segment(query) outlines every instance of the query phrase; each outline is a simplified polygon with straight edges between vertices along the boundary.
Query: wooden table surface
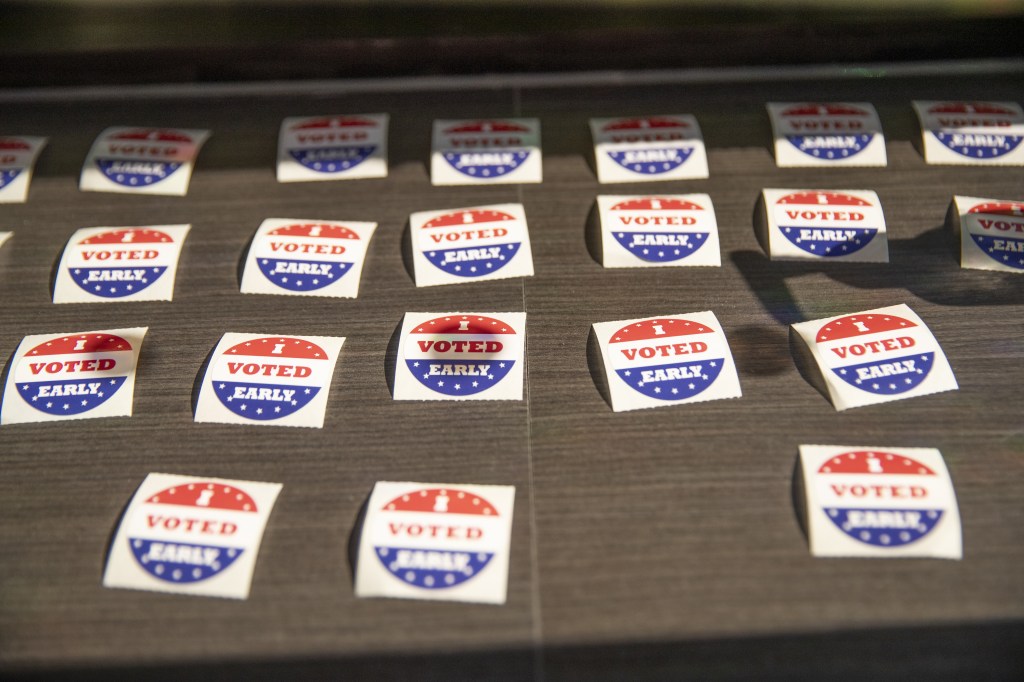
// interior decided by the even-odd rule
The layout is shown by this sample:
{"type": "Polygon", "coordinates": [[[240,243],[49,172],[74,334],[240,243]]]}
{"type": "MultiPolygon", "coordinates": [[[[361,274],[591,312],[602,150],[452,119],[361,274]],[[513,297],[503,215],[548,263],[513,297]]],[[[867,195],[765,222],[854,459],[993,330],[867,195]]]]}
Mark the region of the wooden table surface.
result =
{"type": "Polygon", "coordinates": [[[0,663],[7,674],[55,677],[309,676],[330,679],[745,679],[771,676],[873,678],[915,674],[941,678],[1015,677],[1024,673],[1024,275],[961,270],[941,223],[952,195],[1024,199],[1024,168],[928,167],[921,157],[911,99],[1022,100],[1024,72],[912,76],[877,70],[871,76],[636,82],[634,75],[564,84],[499,81],[478,87],[346,88],[161,96],[109,91],[72,97],[0,98],[1,133],[50,136],[25,205],[0,205],[0,227],[16,234],[0,251],[0,352],[7,360],[24,335],[149,326],[138,369],[133,417],[4,427],[0,431],[0,663]],[[355,519],[377,480],[503,484],[517,487],[507,605],[499,606],[354,598],[349,550],[355,519]],[[963,561],[812,559],[794,512],[791,479],[801,443],[939,447],[955,484],[963,522],[963,561]],[[126,502],[149,471],[276,482],[284,485],[266,531],[247,602],[101,588],[107,546],[126,502]],[[839,413],[797,373],[788,344],[789,323],[906,302],[925,320],[948,356],[961,390],[839,413]],[[596,388],[586,349],[593,322],[711,309],[724,326],[738,366],[743,398],[615,414],[596,388]],[[347,336],[333,381],[323,430],[193,424],[192,405],[199,371],[219,337],[227,331],[347,336]],[[392,401],[386,378],[390,341],[406,311],[527,312],[526,398],[520,402],[416,403],[392,401]],[[807,265],[767,261],[754,236],[750,215],[762,187],[876,190],[886,213],[891,263],[807,265]],[[522,201],[530,225],[535,277],[417,289],[402,260],[401,244],[410,212],[522,201]],[[723,267],[605,270],[588,254],[584,232],[597,194],[709,193],[719,221],[723,267]],[[263,218],[378,221],[357,300],[240,295],[238,275],[247,242],[263,218]],[[62,248],[77,227],[190,223],[173,302],[53,305],[50,285],[62,248]],[[588,117],[693,112],[705,131],[711,178],[699,181],[599,186],[590,165],[588,117]],[[78,192],[78,172],[93,138],[110,124],[212,129],[185,199],[78,192]],[[543,127],[544,183],[523,186],[431,187],[427,166],[433,118],[539,116],[543,127]],[[778,169],[774,162],[764,101],[873,101],[886,132],[889,167],[882,169],[778,169]],[[285,116],[390,112],[390,176],[378,180],[277,184],[273,171],[278,127],[285,116]]]}

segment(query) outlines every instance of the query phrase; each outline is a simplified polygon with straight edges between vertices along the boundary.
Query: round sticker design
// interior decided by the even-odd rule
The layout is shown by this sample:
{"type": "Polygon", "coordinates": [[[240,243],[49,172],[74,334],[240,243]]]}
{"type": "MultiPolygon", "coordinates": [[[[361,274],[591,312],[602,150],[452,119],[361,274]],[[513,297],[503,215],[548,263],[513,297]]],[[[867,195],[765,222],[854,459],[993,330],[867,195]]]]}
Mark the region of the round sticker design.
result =
{"type": "Polygon", "coordinates": [[[363,162],[377,151],[377,145],[370,140],[370,134],[376,134],[379,127],[375,121],[358,117],[331,117],[306,121],[291,128],[300,146],[288,150],[289,155],[297,162],[307,169],[326,174],[334,174],[347,171],[363,162]]]}
{"type": "Polygon", "coordinates": [[[705,244],[709,235],[709,231],[699,231],[701,214],[689,216],[688,212],[704,211],[703,207],[693,202],[669,198],[646,197],[621,202],[611,207],[616,225],[612,233],[618,243],[641,260],[661,263],[682,260],[694,253],[705,244]],[[690,229],[673,231],[674,227],[690,229]]]}
{"type": "Polygon", "coordinates": [[[832,373],[854,388],[877,395],[895,395],[907,392],[917,387],[926,379],[934,364],[935,352],[930,349],[932,341],[929,333],[913,322],[897,316],[872,314],[843,316],[834,320],[821,327],[815,338],[821,360],[832,373]]]}
{"type": "Polygon", "coordinates": [[[307,340],[289,337],[264,337],[236,344],[214,359],[214,368],[209,375],[216,395],[223,405],[238,416],[255,421],[268,421],[283,418],[300,410],[312,401],[321,389],[321,374],[329,364],[327,353],[318,345],[307,340]]]}
{"type": "Polygon", "coordinates": [[[164,582],[185,584],[205,581],[228,569],[243,553],[249,523],[256,521],[258,508],[251,496],[239,488],[221,483],[197,482],[165,489],[146,499],[137,515],[127,539],[135,560],[150,575],[164,582]]]}
{"type": "Polygon", "coordinates": [[[522,244],[522,236],[513,215],[501,211],[487,210],[467,210],[441,215],[426,222],[419,231],[419,247],[432,265],[449,274],[467,278],[479,277],[499,270],[510,262],[518,252],[522,244]]]}
{"type": "Polygon", "coordinates": [[[85,334],[62,337],[55,337],[30,349],[20,361],[15,370],[15,376],[19,396],[34,408],[47,414],[59,416],[79,415],[89,412],[109,400],[124,384],[134,365],[132,345],[122,337],[108,334],[85,334]]]}
{"type": "Polygon", "coordinates": [[[1019,116],[1015,111],[994,104],[953,102],[933,106],[928,113],[933,116],[937,117],[942,128],[953,128],[933,131],[936,138],[945,146],[954,152],[966,157],[984,160],[1001,157],[1011,152],[1019,146],[1024,138],[1020,135],[1011,135],[990,130],[972,132],[970,128],[992,128],[1005,127],[1020,122],[1019,116]]]}
{"type": "Polygon", "coordinates": [[[869,113],[857,107],[837,104],[807,104],[787,109],[781,113],[781,118],[791,129],[807,131],[803,134],[790,134],[785,136],[788,141],[801,152],[814,158],[826,160],[838,160],[852,157],[863,151],[872,141],[874,133],[855,132],[863,129],[869,113]]]}
{"type": "Polygon", "coordinates": [[[484,179],[500,177],[509,174],[521,166],[532,153],[528,150],[514,148],[523,145],[522,135],[530,133],[530,129],[517,123],[498,121],[479,121],[451,127],[444,131],[449,149],[443,153],[443,157],[451,167],[466,176],[484,179]]]}
{"type": "Polygon", "coordinates": [[[488,545],[493,525],[489,521],[498,517],[497,509],[483,497],[461,490],[432,488],[414,491],[391,500],[380,511],[391,542],[374,546],[375,555],[387,571],[406,584],[419,588],[436,590],[454,587],[472,579],[487,567],[495,555],[488,545]]]}
{"type": "Polygon", "coordinates": [[[1013,202],[992,202],[972,207],[965,218],[971,238],[988,257],[1003,265],[1018,269],[1024,269],[1024,204],[1013,202]]]}
{"type": "MultiPolygon", "coordinates": [[[[4,165],[17,162],[17,154],[25,153],[31,151],[31,146],[17,139],[5,138],[0,138],[0,165],[4,165]]],[[[24,169],[19,167],[14,168],[0,168],[0,189],[2,189],[20,175],[24,169]]]]}
{"type": "Polygon", "coordinates": [[[126,187],[137,187],[150,185],[161,182],[178,170],[182,164],[177,159],[181,158],[181,146],[194,144],[189,136],[174,131],[150,129],[142,129],[113,135],[106,140],[107,151],[111,156],[96,156],[95,162],[101,171],[109,180],[126,187]]]}
{"type": "Polygon", "coordinates": [[[706,325],[684,319],[666,319],[654,318],[630,324],[615,332],[608,341],[612,366],[616,375],[632,389],[648,397],[666,401],[675,401],[694,397],[711,386],[718,377],[724,364],[724,353],[714,337],[716,331],[706,325]]]}
{"type": "Polygon", "coordinates": [[[849,255],[863,249],[878,233],[878,227],[870,227],[863,208],[874,208],[872,204],[858,197],[841,193],[821,191],[817,192],[798,192],[787,195],[778,200],[774,209],[776,225],[787,240],[805,252],[825,258],[849,255]]]}
{"type": "Polygon", "coordinates": [[[75,284],[91,294],[107,298],[121,298],[135,294],[147,288],[163,276],[168,267],[160,262],[177,253],[172,237],[158,230],[133,228],[107,231],[84,239],[73,245],[68,260],[68,271],[75,284]]]}
{"type": "MultiPolygon", "coordinates": [[[[606,151],[610,158],[622,167],[631,171],[647,175],[660,175],[671,171],[685,163],[693,153],[693,147],[681,148],[667,148],[663,145],[662,146],[638,147],[626,150],[612,150],[606,151]]],[[[616,133],[612,140],[617,143],[630,143],[652,141],[672,141],[684,139],[686,130],[690,127],[687,123],[665,118],[641,118],[612,122],[603,127],[603,131],[616,133]]]]}
{"type": "Polygon", "coordinates": [[[274,229],[259,239],[256,262],[264,276],[276,285],[290,291],[305,292],[317,290],[332,284],[349,272],[354,262],[354,248],[361,246],[359,235],[349,228],[340,225],[320,224],[294,224],[274,229]],[[351,240],[351,246],[342,245],[338,240],[351,240]]]}
{"type": "Polygon", "coordinates": [[[881,548],[906,546],[920,540],[932,532],[943,517],[943,509],[929,507],[930,486],[939,478],[935,471],[911,458],[897,454],[882,452],[856,451],[841,454],[825,462],[818,470],[818,483],[829,493],[823,510],[829,520],[846,535],[862,543],[881,548]]]}
{"type": "Polygon", "coordinates": [[[506,377],[516,362],[516,348],[508,341],[517,333],[511,326],[498,319],[475,315],[470,315],[439,317],[421,324],[411,331],[405,343],[404,351],[406,366],[419,382],[432,391],[449,396],[464,396],[478,394],[496,385],[506,377]]]}

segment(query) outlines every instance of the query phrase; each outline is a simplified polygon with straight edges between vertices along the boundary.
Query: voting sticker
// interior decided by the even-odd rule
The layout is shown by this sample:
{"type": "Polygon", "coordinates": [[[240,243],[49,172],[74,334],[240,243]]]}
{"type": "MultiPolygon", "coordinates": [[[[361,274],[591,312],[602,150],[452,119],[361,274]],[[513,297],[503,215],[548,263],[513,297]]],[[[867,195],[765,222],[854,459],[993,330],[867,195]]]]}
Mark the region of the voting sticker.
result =
{"type": "Polygon", "coordinates": [[[951,215],[953,233],[959,244],[961,267],[965,268],[1017,273],[1024,273],[1024,201],[1015,201],[955,196],[951,215]]]}
{"type": "Polygon", "coordinates": [[[46,137],[6,136],[0,135],[0,203],[24,203],[27,198],[36,160],[48,141],[46,137]]]}
{"type": "Polygon", "coordinates": [[[766,243],[772,260],[809,260],[861,262],[888,262],[888,245],[884,215],[877,194],[867,190],[794,190],[764,189],[763,194],[764,220],[756,225],[762,243],[766,243]]]}
{"type": "Polygon", "coordinates": [[[104,130],[94,143],[85,160],[80,179],[80,190],[87,191],[182,196],[186,195],[195,160],[201,147],[209,136],[208,130],[115,127],[104,130]]]}
{"type": "Polygon", "coordinates": [[[190,229],[190,225],[162,225],[142,227],[105,227],[83,228],[74,233],[65,248],[57,273],[54,288],[53,303],[117,302],[124,301],[172,301],[179,257],[183,243],[190,229]]]}
{"type": "Polygon", "coordinates": [[[9,239],[13,236],[13,232],[4,231],[0,231],[0,247],[2,247],[6,242],[9,239]]]}
{"type": "Polygon", "coordinates": [[[684,195],[630,196],[598,196],[597,200],[601,226],[602,264],[607,268],[697,266],[720,266],[721,262],[718,229],[711,198],[705,194],[684,195]]]}
{"type": "Polygon", "coordinates": [[[642,319],[597,323],[593,326],[600,348],[613,411],[618,412],[719,399],[741,397],[741,390],[736,369],[726,337],[713,312],[701,312],[642,319]]]}
{"type": "Polygon", "coordinates": [[[464,120],[435,120],[433,127],[431,167],[431,180],[433,185],[468,185],[522,183],[540,183],[542,179],[542,167],[539,120],[531,118],[464,120]]]}
{"type": "Polygon", "coordinates": [[[420,287],[529,276],[534,274],[532,253],[524,209],[521,204],[500,204],[496,205],[413,213],[410,217],[410,232],[416,285],[420,287]]]}
{"type": "Polygon", "coordinates": [[[406,313],[401,330],[394,380],[394,400],[523,400],[524,357],[526,313],[406,313]]]}
{"type": "Polygon", "coordinates": [[[936,449],[924,448],[801,445],[800,454],[806,526],[812,555],[820,557],[860,557],[883,558],[919,557],[962,559],[961,526],[955,492],[941,453],[936,449]]]}
{"type": "Polygon", "coordinates": [[[767,103],[773,131],[776,162],[779,167],[887,166],[885,142],[879,118],[873,105],[865,102],[835,102],[831,103],[767,103]]]}
{"type": "Polygon", "coordinates": [[[621,118],[596,118],[590,120],[598,178],[600,183],[642,182],[707,178],[709,174],[705,147],[700,127],[695,117],[688,114],[621,118]]]}
{"type": "Polygon", "coordinates": [[[1024,110],[1015,102],[946,101],[914,101],[913,105],[920,122],[926,163],[937,165],[1002,165],[1017,166],[1024,165],[1024,110]]]}
{"type": "MultiPolygon", "coordinates": [[[[815,362],[807,368],[813,377],[819,378],[837,410],[916,397],[958,388],[953,372],[937,341],[924,323],[908,306],[904,304],[852,314],[794,324],[792,329],[815,362]]],[[[796,360],[806,362],[807,358],[801,355],[796,360]]]]}
{"type": "Polygon", "coordinates": [[[196,407],[195,422],[322,428],[333,374],[344,341],[344,337],[296,336],[281,336],[257,334],[225,333],[210,358],[196,407]]]}
{"type": "Polygon", "coordinates": [[[76,333],[26,336],[12,358],[0,414],[0,424],[10,424],[124,416],[132,415],[135,379],[139,353],[147,328],[143,327],[76,333]]]}
{"type": "Polygon", "coordinates": [[[389,118],[387,114],[350,115],[286,118],[282,123],[279,135],[277,166],[277,178],[279,182],[322,181],[386,177],[388,172],[387,142],[389,118]]]}
{"type": "Polygon", "coordinates": [[[266,524],[281,488],[281,484],[150,473],[144,480],[128,505],[111,546],[103,581],[104,587],[133,589],[200,596],[245,599],[249,596],[251,582],[266,524]]]}
{"type": "Polygon", "coordinates": [[[443,601],[503,604],[506,600],[515,489],[511,486],[377,482],[370,497],[360,539],[355,588],[356,597],[385,597],[443,601]]]}
{"type": "Polygon", "coordinates": [[[241,293],[355,298],[358,294],[362,270],[370,240],[376,228],[377,223],[279,219],[267,219],[258,229],[249,249],[241,284],[241,293]]]}

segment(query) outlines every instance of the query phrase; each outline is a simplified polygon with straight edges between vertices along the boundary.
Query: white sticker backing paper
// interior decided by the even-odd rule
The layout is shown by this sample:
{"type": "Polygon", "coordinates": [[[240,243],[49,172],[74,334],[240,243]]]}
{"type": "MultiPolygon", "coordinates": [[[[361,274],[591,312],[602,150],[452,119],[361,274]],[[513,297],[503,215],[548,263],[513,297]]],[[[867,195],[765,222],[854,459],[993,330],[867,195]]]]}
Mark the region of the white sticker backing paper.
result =
{"type": "Polygon", "coordinates": [[[144,327],[73,333],[25,336],[12,358],[0,413],[0,424],[47,422],[104,417],[131,416],[137,363],[142,342],[148,328],[144,327]]]}
{"type": "Polygon", "coordinates": [[[872,104],[864,102],[837,102],[833,103],[767,103],[773,131],[776,162],[779,167],[871,166],[887,166],[885,142],[878,114],[872,104]]]}
{"type": "Polygon", "coordinates": [[[941,453],[931,448],[800,445],[800,454],[806,525],[812,555],[820,557],[859,557],[882,558],[920,557],[962,559],[961,526],[955,492],[941,453]]]}
{"type": "Polygon", "coordinates": [[[540,183],[542,179],[542,168],[539,119],[530,118],[493,120],[434,120],[433,129],[431,167],[431,180],[433,185],[468,185],[522,183],[540,183]]]}
{"type": "Polygon", "coordinates": [[[217,345],[210,359],[200,392],[194,422],[202,422],[323,428],[332,377],[345,337],[285,336],[258,334],[226,333],[217,345]]]}
{"type": "Polygon", "coordinates": [[[80,190],[85,191],[184,196],[187,192],[195,160],[202,145],[209,136],[209,131],[200,130],[115,127],[104,130],[93,144],[84,163],[80,179],[80,190]]]}
{"type": "Polygon", "coordinates": [[[590,120],[598,178],[600,183],[643,182],[707,178],[709,174],[705,147],[700,127],[695,117],[688,114],[624,118],[596,118],[590,120]]]}
{"type": "Polygon", "coordinates": [[[387,148],[389,118],[387,114],[361,114],[342,116],[295,117],[284,119],[280,128],[277,165],[277,178],[279,182],[321,181],[386,177],[388,172],[387,148]]]}
{"type": "Polygon", "coordinates": [[[1024,274],[1024,201],[1014,201],[955,196],[953,200],[952,223],[951,227],[960,246],[961,267],[965,268],[1017,273],[1024,274]]]}
{"type": "Polygon", "coordinates": [[[42,137],[10,136],[0,136],[0,203],[22,203],[26,201],[37,157],[48,142],[48,138],[42,137]]]}
{"type": "Polygon", "coordinates": [[[920,121],[926,163],[938,165],[1024,165],[1024,111],[1017,102],[914,101],[913,105],[920,121]]]}
{"type": "Polygon", "coordinates": [[[370,497],[360,539],[355,588],[357,597],[384,597],[444,601],[502,604],[506,601],[515,488],[511,486],[377,482],[370,497]]]}
{"type": "Polygon", "coordinates": [[[267,521],[281,488],[281,484],[150,473],[138,488],[122,518],[111,547],[103,580],[104,587],[240,599],[249,597],[251,581],[267,521]]]}

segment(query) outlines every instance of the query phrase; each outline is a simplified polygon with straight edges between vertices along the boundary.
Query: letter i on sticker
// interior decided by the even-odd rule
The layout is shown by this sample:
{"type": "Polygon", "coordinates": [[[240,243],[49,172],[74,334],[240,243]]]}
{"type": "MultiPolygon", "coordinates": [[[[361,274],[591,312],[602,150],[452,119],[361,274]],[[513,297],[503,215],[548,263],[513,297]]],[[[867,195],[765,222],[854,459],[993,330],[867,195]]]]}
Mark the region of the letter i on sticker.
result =
{"type": "Polygon", "coordinates": [[[1019,166],[1024,164],[1024,110],[1017,102],[914,101],[913,105],[921,124],[925,159],[927,164],[950,165],[1000,165],[1019,166]]]}
{"type": "Polygon", "coordinates": [[[172,300],[177,267],[182,246],[190,228],[189,224],[141,227],[100,227],[79,229],[71,238],[65,248],[57,274],[54,289],[54,303],[106,302],[172,300]]]}
{"type": "Polygon", "coordinates": [[[131,416],[137,363],[140,350],[147,328],[121,329],[53,335],[35,335],[25,337],[12,358],[0,413],[0,424],[10,424],[121,416],[131,416]]]}
{"type": "Polygon", "coordinates": [[[137,490],[124,514],[111,547],[103,580],[104,587],[241,599],[248,598],[253,573],[267,521],[282,486],[278,484],[150,473],[137,490]]]}
{"type": "Polygon", "coordinates": [[[386,177],[388,172],[387,160],[388,114],[304,117],[285,118],[280,129],[277,166],[277,178],[279,182],[322,181],[386,177]]]}
{"type": "Polygon", "coordinates": [[[812,362],[809,374],[825,391],[838,410],[920,396],[958,388],[950,366],[937,341],[924,323],[907,305],[894,306],[792,325],[792,331],[810,351],[810,359],[799,355],[798,362],[812,362]]]}
{"type": "Polygon", "coordinates": [[[205,422],[323,428],[330,386],[344,337],[296,336],[276,336],[256,334],[226,333],[213,352],[203,382],[196,408],[195,422],[205,422]]]}
{"type": "Polygon", "coordinates": [[[598,323],[592,326],[600,347],[612,407],[615,412],[710,400],[741,397],[741,390],[734,362],[723,329],[712,311],[633,320],[598,323]]]}
{"type": "Polygon", "coordinates": [[[1014,201],[955,196],[950,217],[953,223],[951,227],[960,246],[961,267],[966,268],[1018,273],[1024,273],[1024,201],[1014,201]]]}
{"type": "Polygon", "coordinates": [[[370,497],[361,533],[354,592],[359,597],[386,597],[446,601],[503,604],[506,600],[512,519],[515,489],[511,486],[377,482],[370,497]]]}
{"type": "Polygon", "coordinates": [[[258,230],[249,248],[241,285],[241,293],[355,298],[358,293],[362,270],[368,246],[376,227],[376,223],[356,222],[337,222],[279,219],[267,219],[258,230]]]}
{"type": "Polygon", "coordinates": [[[866,166],[887,166],[885,143],[879,118],[872,104],[864,102],[840,102],[836,103],[768,103],[767,107],[773,128],[776,162],[779,167],[866,166]]]}
{"type": "Polygon", "coordinates": [[[822,557],[860,557],[883,558],[918,557],[957,559],[962,557],[961,524],[953,485],[940,451],[930,448],[912,448],[800,445],[800,454],[806,526],[812,555],[822,557]]]}
{"type": "Polygon", "coordinates": [[[433,128],[431,167],[431,180],[433,185],[461,185],[527,183],[541,183],[542,169],[539,120],[530,118],[494,120],[435,120],[433,128]]]}
{"type": "Polygon", "coordinates": [[[393,391],[394,400],[523,400],[525,313],[406,313],[400,336],[393,391]]]}
{"type": "Polygon", "coordinates": [[[47,143],[48,138],[42,137],[12,136],[0,136],[0,203],[24,203],[27,197],[36,159],[47,143]]]}
{"type": "Polygon", "coordinates": [[[85,161],[80,178],[80,190],[85,191],[184,196],[187,192],[194,163],[201,147],[209,135],[209,131],[199,130],[118,127],[105,129],[94,143],[85,161]]]}

